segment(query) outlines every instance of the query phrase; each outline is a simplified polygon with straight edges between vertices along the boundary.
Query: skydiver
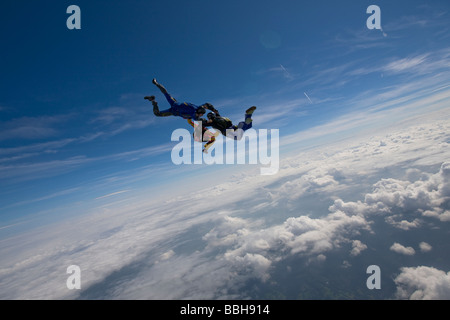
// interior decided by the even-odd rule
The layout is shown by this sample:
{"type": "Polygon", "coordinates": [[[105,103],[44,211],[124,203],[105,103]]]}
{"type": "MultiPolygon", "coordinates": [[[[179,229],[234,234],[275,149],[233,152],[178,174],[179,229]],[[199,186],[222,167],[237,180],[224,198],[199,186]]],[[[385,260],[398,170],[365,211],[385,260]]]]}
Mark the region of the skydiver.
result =
{"type": "Polygon", "coordinates": [[[237,140],[241,140],[244,132],[252,127],[252,121],[251,117],[257,106],[253,106],[246,110],[245,117],[244,121],[239,122],[237,126],[233,124],[231,120],[226,117],[222,117],[219,113],[217,109],[215,109],[213,105],[207,103],[203,106],[207,109],[211,111],[207,116],[208,120],[201,120],[202,126],[205,127],[211,126],[213,128],[218,130],[225,136],[232,139],[237,140]]]}
{"type": "Polygon", "coordinates": [[[148,100],[152,103],[153,107],[153,111],[155,115],[159,117],[174,116],[178,116],[187,119],[202,120],[201,118],[205,113],[206,111],[204,107],[206,104],[199,106],[186,102],[179,102],[168,93],[165,87],[160,84],[153,78],[152,83],[159,88],[166,98],[170,105],[170,109],[160,111],[154,95],[144,97],[144,99],[148,100]]]}

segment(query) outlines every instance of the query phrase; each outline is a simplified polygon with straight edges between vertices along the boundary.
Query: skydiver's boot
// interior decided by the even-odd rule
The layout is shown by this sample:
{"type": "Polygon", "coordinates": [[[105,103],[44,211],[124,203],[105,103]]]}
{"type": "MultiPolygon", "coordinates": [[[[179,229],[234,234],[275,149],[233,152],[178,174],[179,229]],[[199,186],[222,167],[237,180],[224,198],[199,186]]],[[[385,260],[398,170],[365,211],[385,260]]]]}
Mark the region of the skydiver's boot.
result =
{"type": "Polygon", "coordinates": [[[155,77],[152,81],[153,84],[158,87],[163,94],[168,94],[168,93],[165,87],[158,83],[155,77]]]}
{"type": "Polygon", "coordinates": [[[246,110],[246,114],[248,115],[252,115],[254,111],[255,111],[257,107],[255,106],[254,106],[250,107],[250,108],[246,110]]]}
{"type": "Polygon", "coordinates": [[[256,106],[254,106],[250,107],[250,108],[246,110],[245,122],[248,126],[252,121],[251,117],[253,113],[256,109],[256,106]]]}
{"type": "Polygon", "coordinates": [[[155,116],[162,116],[157,103],[153,96],[150,97],[153,97],[153,100],[147,99],[152,102],[153,108],[153,112],[155,116]]]}
{"type": "Polygon", "coordinates": [[[146,96],[143,98],[150,101],[150,102],[155,100],[155,96],[151,95],[153,96],[146,96]]]}

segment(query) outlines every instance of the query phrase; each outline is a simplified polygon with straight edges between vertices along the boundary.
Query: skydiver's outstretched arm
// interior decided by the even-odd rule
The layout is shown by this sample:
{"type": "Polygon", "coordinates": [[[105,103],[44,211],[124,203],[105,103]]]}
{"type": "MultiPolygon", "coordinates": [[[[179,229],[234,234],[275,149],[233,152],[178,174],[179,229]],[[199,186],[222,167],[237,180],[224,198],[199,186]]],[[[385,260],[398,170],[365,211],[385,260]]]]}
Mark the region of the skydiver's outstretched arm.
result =
{"type": "Polygon", "coordinates": [[[218,116],[220,116],[220,115],[217,109],[215,109],[213,105],[209,103],[205,103],[203,106],[204,108],[213,112],[218,116]]]}

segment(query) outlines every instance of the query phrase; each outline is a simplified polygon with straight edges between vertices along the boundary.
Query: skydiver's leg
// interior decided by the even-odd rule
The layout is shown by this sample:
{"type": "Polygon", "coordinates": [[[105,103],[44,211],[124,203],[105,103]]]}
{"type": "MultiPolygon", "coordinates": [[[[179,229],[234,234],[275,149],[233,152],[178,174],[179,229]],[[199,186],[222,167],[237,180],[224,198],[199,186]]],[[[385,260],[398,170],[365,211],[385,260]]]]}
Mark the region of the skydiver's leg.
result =
{"type": "Polygon", "coordinates": [[[240,122],[237,127],[238,129],[242,129],[244,132],[252,127],[252,121],[251,117],[256,108],[257,107],[253,106],[252,107],[246,110],[245,118],[244,122],[240,122]]]}
{"type": "Polygon", "coordinates": [[[166,91],[165,87],[158,83],[156,79],[154,78],[152,81],[153,84],[158,87],[163,94],[166,94],[167,93],[167,89],[166,91]]]}
{"type": "Polygon", "coordinates": [[[251,117],[256,108],[257,107],[253,106],[252,107],[246,110],[245,119],[244,121],[238,123],[238,125],[233,127],[234,130],[227,129],[227,137],[228,137],[235,140],[241,140],[243,136],[245,131],[251,128],[252,128],[252,121],[251,117]]]}
{"type": "Polygon", "coordinates": [[[204,146],[203,152],[206,153],[208,153],[208,150],[212,145],[215,141],[215,136],[212,136],[210,141],[207,142],[204,146]]]}
{"type": "Polygon", "coordinates": [[[150,97],[144,97],[148,100],[152,102],[153,108],[153,114],[154,112],[155,116],[162,117],[172,116],[173,114],[170,109],[165,110],[161,111],[160,111],[157,103],[154,99],[154,95],[150,97]],[[153,99],[151,99],[152,97],[153,97],[153,99]]]}
{"type": "Polygon", "coordinates": [[[153,79],[152,82],[155,86],[157,86],[164,95],[171,106],[176,102],[176,99],[171,96],[168,92],[165,87],[156,81],[156,79],[153,79]]]}

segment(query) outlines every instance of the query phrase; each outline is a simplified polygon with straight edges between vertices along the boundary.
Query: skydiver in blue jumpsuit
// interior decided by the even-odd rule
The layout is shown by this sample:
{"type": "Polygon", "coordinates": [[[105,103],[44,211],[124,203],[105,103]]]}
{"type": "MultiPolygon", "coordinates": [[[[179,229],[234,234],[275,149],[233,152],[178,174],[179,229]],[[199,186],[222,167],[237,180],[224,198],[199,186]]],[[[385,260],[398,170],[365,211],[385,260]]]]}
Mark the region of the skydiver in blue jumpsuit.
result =
{"type": "Polygon", "coordinates": [[[206,113],[205,106],[209,104],[204,104],[200,106],[195,105],[191,103],[185,102],[179,102],[168,93],[165,87],[160,84],[154,78],[152,81],[154,85],[156,85],[164,95],[169,103],[171,108],[164,110],[160,111],[157,103],[154,96],[147,96],[143,98],[152,102],[154,114],[159,117],[174,116],[178,116],[185,119],[204,120],[200,118],[206,113]]]}

